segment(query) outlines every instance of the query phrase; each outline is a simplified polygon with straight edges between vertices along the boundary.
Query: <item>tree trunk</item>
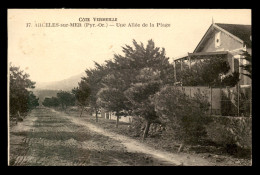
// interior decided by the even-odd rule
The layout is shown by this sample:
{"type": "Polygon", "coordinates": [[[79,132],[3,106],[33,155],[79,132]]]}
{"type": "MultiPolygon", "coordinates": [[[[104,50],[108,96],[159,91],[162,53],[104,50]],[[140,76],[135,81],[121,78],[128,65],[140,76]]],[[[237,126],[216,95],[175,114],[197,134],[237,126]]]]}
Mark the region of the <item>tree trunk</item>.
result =
{"type": "Polygon", "coordinates": [[[146,121],[146,125],[143,136],[143,140],[145,140],[146,136],[147,137],[151,123],[150,121],[146,121]]]}
{"type": "Polygon", "coordinates": [[[80,118],[82,114],[84,109],[84,106],[83,105],[80,115],[80,118]]]}
{"type": "Polygon", "coordinates": [[[98,111],[96,109],[96,122],[98,122],[98,111]]]}
{"type": "Polygon", "coordinates": [[[119,116],[115,116],[117,117],[116,124],[116,128],[118,128],[119,120],[119,116]]]}

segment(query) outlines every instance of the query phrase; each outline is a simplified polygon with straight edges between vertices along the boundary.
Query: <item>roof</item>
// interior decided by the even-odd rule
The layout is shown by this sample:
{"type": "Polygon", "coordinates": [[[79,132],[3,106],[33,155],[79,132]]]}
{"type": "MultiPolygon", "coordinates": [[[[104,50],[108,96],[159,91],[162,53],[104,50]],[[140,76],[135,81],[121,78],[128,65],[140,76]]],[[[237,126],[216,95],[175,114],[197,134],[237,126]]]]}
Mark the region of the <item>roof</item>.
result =
{"type": "Polygon", "coordinates": [[[224,55],[228,54],[228,51],[219,51],[215,52],[206,52],[192,53],[188,53],[189,56],[200,56],[215,55],[224,55]]]}
{"type": "Polygon", "coordinates": [[[251,47],[251,38],[250,40],[251,34],[251,25],[247,25],[233,24],[214,23],[213,22],[206,32],[201,40],[196,47],[194,51],[195,54],[199,48],[203,42],[204,42],[206,38],[208,38],[212,28],[216,28],[219,30],[221,30],[229,34],[235,39],[241,42],[241,43],[245,43],[248,47],[251,47]]]}
{"type": "Polygon", "coordinates": [[[173,57],[173,61],[187,58],[188,57],[188,53],[181,55],[174,58],[173,57]]]}
{"type": "Polygon", "coordinates": [[[251,25],[247,25],[233,24],[226,24],[220,23],[216,23],[214,24],[220,27],[233,35],[244,41],[247,45],[251,47],[251,39],[250,41],[251,33],[251,25]]]}

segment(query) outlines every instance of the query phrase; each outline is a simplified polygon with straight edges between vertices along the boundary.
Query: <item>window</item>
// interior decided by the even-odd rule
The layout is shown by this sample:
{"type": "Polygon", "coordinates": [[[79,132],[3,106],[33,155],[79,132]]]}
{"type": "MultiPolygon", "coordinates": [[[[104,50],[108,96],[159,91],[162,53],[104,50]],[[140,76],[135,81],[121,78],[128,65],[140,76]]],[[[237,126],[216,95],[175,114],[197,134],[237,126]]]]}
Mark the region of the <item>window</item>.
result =
{"type": "Polygon", "coordinates": [[[220,36],[221,32],[217,32],[215,35],[215,48],[217,48],[221,45],[220,36]]]}

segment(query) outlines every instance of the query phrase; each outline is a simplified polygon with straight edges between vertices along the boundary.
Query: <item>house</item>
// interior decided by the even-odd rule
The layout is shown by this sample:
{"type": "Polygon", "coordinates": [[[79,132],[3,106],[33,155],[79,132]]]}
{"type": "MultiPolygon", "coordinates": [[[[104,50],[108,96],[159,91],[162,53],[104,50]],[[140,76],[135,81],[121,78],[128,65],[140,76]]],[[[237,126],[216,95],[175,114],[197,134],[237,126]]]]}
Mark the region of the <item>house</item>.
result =
{"type": "MultiPolygon", "coordinates": [[[[212,90],[212,88],[208,89],[204,89],[205,92],[208,91],[210,104],[211,104],[211,113],[218,114],[223,114],[223,110],[221,107],[223,100],[220,93],[224,92],[226,95],[232,102],[236,108],[238,114],[239,116],[241,111],[240,106],[241,102],[235,100],[235,93],[240,92],[245,92],[249,94],[248,105],[250,102],[250,115],[251,113],[251,79],[240,73],[247,73],[239,66],[247,64],[246,60],[241,58],[243,57],[240,54],[243,52],[240,50],[247,51],[250,55],[252,54],[251,35],[251,25],[229,24],[216,23],[212,23],[196,47],[193,53],[188,53],[185,55],[174,59],[175,77],[177,84],[182,84],[180,79],[177,78],[181,73],[184,63],[190,67],[191,65],[196,63],[197,60],[202,59],[209,59],[226,58],[229,64],[231,69],[225,76],[230,74],[234,72],[239,72],[239,81],[236,87],[232,88],[220,89],[220,91],[216,88],[212,90]]],[[[191,96],[197,91],[203,89],[203,87],[179,87],[187,94],[191,96]]]]}
{"type": "MultiPolygon", "coordinates": [[[[189,53],[181,57],[174,59],[174,67],[178,63],[182,64],[184,62],[191,64],[199,58],[208,58],[216,56],[221,56],[219,57],[227,58],[231,68],[231,70],[228,74],[236,71],[240,73],[247,73],[239,67],[239,65],[246,64],[246,60],[242,59],[240,54],[242,50],[247,51],[250,55],[252,54],[251,47],[252,49],[251,40],[251,25],[230,24],[212,23],[198,44],[193,53],[189,53]]],[[[246,87],[251,86],[251,79],[248,77],[240,74],[240,79],[239,83],[240,87],[246,87]]],[[[175,71],[175,76],[177,76],[176,73],[176,68],[175,71]]]]}

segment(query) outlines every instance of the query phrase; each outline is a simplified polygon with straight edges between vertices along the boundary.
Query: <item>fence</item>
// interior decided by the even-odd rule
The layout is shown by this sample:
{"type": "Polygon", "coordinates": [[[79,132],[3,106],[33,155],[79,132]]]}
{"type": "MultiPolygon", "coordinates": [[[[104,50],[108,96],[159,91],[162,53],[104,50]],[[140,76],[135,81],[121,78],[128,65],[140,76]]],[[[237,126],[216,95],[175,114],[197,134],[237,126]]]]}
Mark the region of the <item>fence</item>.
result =
{"type": "Polygon", "coordinates": [[[251,116],[252,106],[252,102],[251,87],[235,87],[229,88],[231,87],[221,88],[215,88],[200,86],[178,86],[177,88],[182,91],[187,95],[193,98],[196,93],[200,93],[206,97],[207,98],[210,105],[210,108],[208,112],[211,115],[234,116],[247,116],[247,117],[251,116]]]}

